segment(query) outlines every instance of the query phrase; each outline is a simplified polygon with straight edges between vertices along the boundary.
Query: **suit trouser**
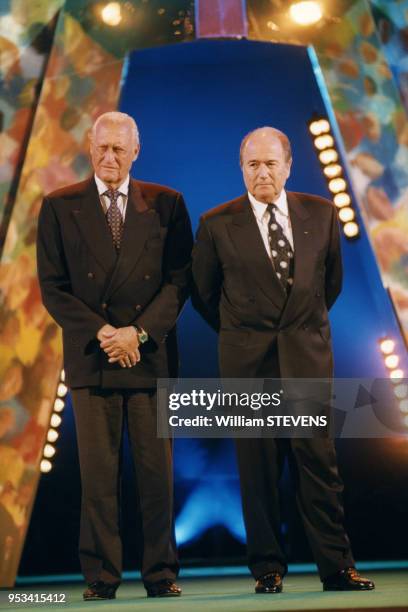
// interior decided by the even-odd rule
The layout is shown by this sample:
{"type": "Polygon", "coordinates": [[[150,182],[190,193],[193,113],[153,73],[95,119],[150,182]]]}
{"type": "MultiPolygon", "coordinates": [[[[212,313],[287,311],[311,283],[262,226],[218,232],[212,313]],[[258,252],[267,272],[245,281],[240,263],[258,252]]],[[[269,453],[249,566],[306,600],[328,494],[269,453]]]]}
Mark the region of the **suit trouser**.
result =
{"type": "Polygon", "coordinates": [[[248,565],[255,579],[269,572],[277,571],[283,575],[287,572],[287,563],[280,542],[280,520],[278,486],[284,463],[285,456],[288,456],[291,475],[296,488],[296,500],[310,546],[322,579],[342,569],[354,565],[349,540],[344,528],[344,513],[341,498],[343,486],[337,467],[335,448],[332,440],[319,438],[301,439],[237,439],[236,444],[244,518],[247,535],[248,565]]]}
{"type": "Polygon", "coordinates": [[[97,388],[72,389],[78,446],[82,488],[81,519],[79,551],[82,571],[87,582],[102,580],[108,583],[119,583],[121,579],[122,563],[122,547],[120,529],[120,495],[123,430],[127,425],[141,506],[143,529],[143,545],[142,578],[146,585],[164,579],[174,579],[178,572],[178,562],[174,536],[172,450],[170,440],[157,438],[156,398],[155,390],[104,390],[97,388]]]}

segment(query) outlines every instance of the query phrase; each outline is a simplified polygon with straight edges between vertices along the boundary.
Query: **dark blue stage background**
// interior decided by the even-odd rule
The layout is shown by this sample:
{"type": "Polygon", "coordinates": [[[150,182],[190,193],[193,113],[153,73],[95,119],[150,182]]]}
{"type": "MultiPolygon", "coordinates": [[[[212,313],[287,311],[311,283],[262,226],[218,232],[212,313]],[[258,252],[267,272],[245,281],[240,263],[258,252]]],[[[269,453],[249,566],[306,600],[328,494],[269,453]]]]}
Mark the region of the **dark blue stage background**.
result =
{"type": "MultiPolygon", "coordinates": [[[[308,130],[308,123],[313,113],[326,114],[306,48],[241,41],[201,41],[133,52],[124,71],[120,109],[136,118],[141,134],[141,154],[133,168],[134,177],[171,186],[184,193],[195,230],[201,212],[244,192],[238,160],[240,141],[248,131],[262,125],[274,125],[288,134],[293,146],[293,168],[288,187],[293,190],[306,191],[330,197],[308,130]]],[[[244,555],[244,535],[233,447],[229,441],[178,440],[175,445],[177,516],[176,530],[182,558],[204,558],[210,564],[215,557],[231,558],[244,555]]],[[[339,447],[340,464],[347,488],[348,527],[356,553],[361,559],[398,558],[407,553],[399,543],[399,530],[405,528],[403,483],[407,470],[407,453],[395,441],[342,441],[339,447]],[[385,533],[378,533],[379,521],[390,523],[385,533]],[[405,466],[398,477],[401,461],[405,466]]],[[[392,309],[382,286],[365,232],[360,240],[352,243],[343,241],[345,276],[344,291],[331,313],[337,377],[385,377],[386,373],[377,343],[380,336],[399,336],[392,309]]],[[[42,479],[22,566],[22,573],[33,573],[30,552],[36,546],[40,529],[44,540],[44,523],[48,516],[49,541],[48,558],[54,554],[53,567],[66,571],[77,571],[76,548],[79,512],[79,480],[72,413],[66,410],[53,471],[42,479]],[[63,501],[57,502],[50,496],[57,486],[63,501]],[[53,543],[56,537],[63,538],[62,550],[53,543]],[[64,524],[64,536],[55,524],[64,524]]],[[[179,324],[183,376],[190,377],[217,376],[215,336],[187,303],[179,324]]],[[[291,502],[292,493],[285,477],[283,492],[285,524],[290,524],[288,545],[291,561],[312,560],[291,502]]],[[[125,566],[130,567],[135,561],[135,498],[125,491],[124,502],[125,566]]],[[[36,573],[40,573],[41,560],[36,557],[36,573]]],[[[126,479],[130,478],[131,468],[127,461],[126,479]]],[[[43,572],[49,572],[44,559],[43,572]]]]}

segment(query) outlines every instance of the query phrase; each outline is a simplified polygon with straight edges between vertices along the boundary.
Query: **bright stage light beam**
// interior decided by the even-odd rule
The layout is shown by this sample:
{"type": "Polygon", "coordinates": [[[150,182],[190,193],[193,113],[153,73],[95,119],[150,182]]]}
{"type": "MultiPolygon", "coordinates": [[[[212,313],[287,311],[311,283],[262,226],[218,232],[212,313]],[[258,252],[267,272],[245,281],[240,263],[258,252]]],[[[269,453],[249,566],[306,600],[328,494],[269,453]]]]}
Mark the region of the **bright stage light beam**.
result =
{"type": "Polygon", "coordinates": [[[121,23],[122,19],[122,15],[121,6],[119,2],[110,2],[104,6],[101,12],[101,16],[104,23],[108,25],[113,27],[117,26],[121,23]]]}
{"type": "Polygon", "coordinates": [[[299,25],[303,26],[307,26],[312,25],[318,22],[322,19],[323,13],[321,7],[319,3],[315,1],[302,1],[291,5],[289,12],[290,16],[293,21],[299,25]]]}

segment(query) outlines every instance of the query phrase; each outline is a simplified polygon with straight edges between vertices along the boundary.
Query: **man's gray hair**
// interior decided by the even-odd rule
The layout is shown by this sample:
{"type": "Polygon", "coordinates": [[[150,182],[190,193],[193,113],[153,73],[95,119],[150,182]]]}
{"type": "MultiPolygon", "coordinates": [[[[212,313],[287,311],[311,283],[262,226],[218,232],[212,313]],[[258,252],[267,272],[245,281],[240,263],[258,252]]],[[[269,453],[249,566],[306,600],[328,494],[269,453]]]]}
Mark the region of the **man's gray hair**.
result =
{"type": "Polygon", "coordinates": [[[94,123],[91,130],[90,135],[91,141],[94,138],[97,128],[100,123],[113,123],[119,125],[123,125],[127,124],[130,128],[132,132],[135,142],[135,144],[140,145],[139,133],[137,125],[134,119],[128,114],[117,111],[110,111],[112,112],[107,112],[99,116],[94,123]]]}
{"type": "Polygon", "coordinates": [[[248,141],[254,133],[267,129],[273,132],[273,135],[280,141],[285,154],[286,161],[289,162],[292,158],[292,153],[290,141],[285,133],[277,129],[270,126],[262,126],[264,127],[257,128],[248,133],[243,139],[241,143],[240,150],[240,157],[239,155],[240,163],[241,168],[242,166],[242,159],[244,150],[246,145],[248,141]]]}

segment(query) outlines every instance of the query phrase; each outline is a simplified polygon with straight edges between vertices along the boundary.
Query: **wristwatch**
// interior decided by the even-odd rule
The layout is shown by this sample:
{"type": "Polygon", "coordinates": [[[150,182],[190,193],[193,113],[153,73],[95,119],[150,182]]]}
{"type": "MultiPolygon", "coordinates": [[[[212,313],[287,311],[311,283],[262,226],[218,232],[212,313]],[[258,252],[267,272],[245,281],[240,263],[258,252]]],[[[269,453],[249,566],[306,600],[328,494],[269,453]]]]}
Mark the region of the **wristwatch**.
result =
{"type": "Polygon", "coordinates": [[[134,327],[136,331],[139,343],[140,344],[142,344],[148,341],[149,337],[148,333],[142,328],[138,327],[139,326],[134,326],[134,327]]]}

